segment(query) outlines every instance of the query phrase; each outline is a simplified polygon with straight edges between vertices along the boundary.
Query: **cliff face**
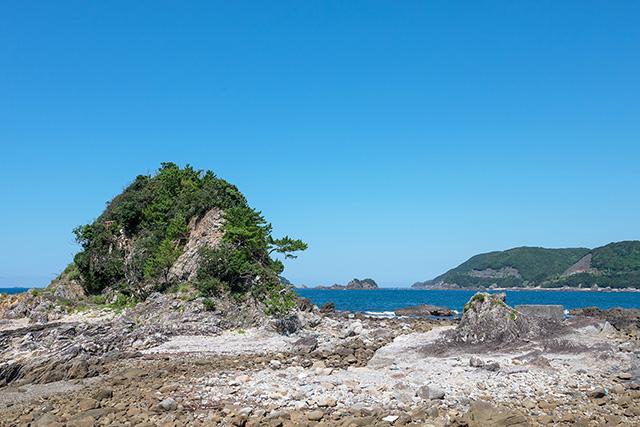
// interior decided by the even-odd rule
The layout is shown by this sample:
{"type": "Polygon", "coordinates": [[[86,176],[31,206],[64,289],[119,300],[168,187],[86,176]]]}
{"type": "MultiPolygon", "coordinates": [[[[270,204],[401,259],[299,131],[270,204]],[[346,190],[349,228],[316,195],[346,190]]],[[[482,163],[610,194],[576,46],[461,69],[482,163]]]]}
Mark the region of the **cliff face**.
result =
{"type": "Polygon", "coordinates": [[[183,252],[171,268],[168,275],[169,281],[184,281],[195,280],[197,276],[197,271],[202,261],[198,251],[201,247],[215,247],[219,245],[222,240],[224,233],[221,228],[224,222],[222,216],[222,212],[219,208],[214,208],[205,213],[202,217],[192,218],[189,224],[189,236],[184,247],[183,252]]]}
{"type": "Polygon", "coordinates": [[[593,254],[589,253],[568,269],[561,276],[568,276],[573,274],[584,273],[589,273],[594,274],[599,273],[597,269],[591,267],[592,255],[593,254]]]}

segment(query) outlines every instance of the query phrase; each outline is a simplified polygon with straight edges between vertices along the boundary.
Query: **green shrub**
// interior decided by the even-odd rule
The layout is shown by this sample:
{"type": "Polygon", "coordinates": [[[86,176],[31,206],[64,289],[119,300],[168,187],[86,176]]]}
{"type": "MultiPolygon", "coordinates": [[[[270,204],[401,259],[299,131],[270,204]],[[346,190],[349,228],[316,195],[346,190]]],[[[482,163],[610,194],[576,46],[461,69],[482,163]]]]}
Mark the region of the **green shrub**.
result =
{"type": "Polygon", "coordinates": [[[216,310],[216,306],[215,302],[208,298],[205,298],[203,301],[204,307],[205,305],[205,310],[210,311],[214,311],[216,310]]]}
{"type": "Polygon", "coordinates": [[[100,305],[104,305],[105,303],[105,298],[100,295],[95,295],[90,297],[90,299],[93,304],[100,305]]]}

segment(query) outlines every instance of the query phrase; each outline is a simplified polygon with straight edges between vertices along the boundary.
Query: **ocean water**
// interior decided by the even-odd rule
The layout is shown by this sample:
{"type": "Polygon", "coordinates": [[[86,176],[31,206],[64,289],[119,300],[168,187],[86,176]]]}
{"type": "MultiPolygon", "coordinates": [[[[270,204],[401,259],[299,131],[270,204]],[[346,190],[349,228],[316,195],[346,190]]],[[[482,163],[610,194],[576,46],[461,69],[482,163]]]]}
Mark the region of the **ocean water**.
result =
{"type": "Polygon", "coordinates": [[[14,294],[25,292],[29,289],[25,288],[17,288],[13,287],[15,288],[0,288],[0,293],[4,293],[9,295],[14,294]]]}
{"type": "MultiPolygon", "coordinates": [[[[379,315],[393,315],[394,310],[405,307],[427,304],[446,307],[461,313],[464,306],[477,291],[457,290],[422,290],[400,289],[360,290],[330,290],[296,289],[300,296],[307,297],[315,304],[319,306],[327,302],[333,301],[337,311],[343,311],[360,312],[379,315]]],[[[506,291],[506,303],[512,306],[522,304],[552,304],[563,305],[566,310],[594,306],[604,309],[615,307],[630,308],[640,308],[640,292],[601,292],[579,291],[506,291]]],[[[0,288],[0,293],[13,294],[27,292],[27,288],[0,288]]]]}
{"type": "MultiPolygon", "coordinates": [[[[447,307],[461,313],[464,306],[477,291],[459,290],[422,290],[400,289],[360,290],[330,290],[296,289],[300,296],[309,298],[313,303],[319,306],[333,300],[337,311],[343,311],[360,312],[377,315],[393,315],[393,311],[400,308],[425,304],[447,307]]],[[[604,309],[615,307],[632,308],[640,308],[640,292],[601,292],[579,291],[506,291],[506,303],[511,306],[522,304],[546,304],[563,305],[566,310],[594,306],[604,309]]]]}

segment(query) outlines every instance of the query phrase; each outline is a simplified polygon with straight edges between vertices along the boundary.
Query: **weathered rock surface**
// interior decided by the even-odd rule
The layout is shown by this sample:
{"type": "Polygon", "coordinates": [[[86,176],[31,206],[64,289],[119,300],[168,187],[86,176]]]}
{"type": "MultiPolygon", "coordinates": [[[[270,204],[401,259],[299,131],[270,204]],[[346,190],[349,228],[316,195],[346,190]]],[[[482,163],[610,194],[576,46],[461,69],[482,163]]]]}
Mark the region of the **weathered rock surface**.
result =
{"type": "Polygon", "coordinates": [[[297,303],[297,309],[303,312],[311,312],[318,308],[313,304],[309,298],[301,297],[299,297],[297,303]]]}
{"type": "Polygon", "coordinates": [[[506,297],[505,293],[490,294],[486,293],[476,293],[465,307],[465,311],[458,326],[448,338],[453,341],[458,343],[476,345],[480,344],[500,346],[517,345],[525,340],[530,340],[543,334],[548,331],[546,319],[533,318],[522,314],[505,304],[506,297]]]}
{"type": "MultiPolygon", "coordinates": [[[[566,335],[555,337],[565,343],[555,353],[536,343],[544,351],[504,352],[498,347],[482,352],[483,366],[498,364],[496,372],[469,366],[470,357],[478,357],[474,347],[453,344],[452,355],[428,355],[422,350],[455,326],[453,321],[420,318],[384,319],[337,314],[321,316],[311,312],[298,312],[300,323],[316,325],[287,336],[279,335],[266,328],[230,329],[198,335],[167,335],[165,340],[144,349],[133,357],[102,357],[98,377],[51,383],[65,395],[46,390],[47,384],[25,384],[0,388],[0,425],[108,425],[173,426],[183,425],[274,426],[368,426],[372,425],[475,426],[573,425],[639,424],[640,420],[640,390],[633,390],[638,362],[633,354],[616,349],[629,340],[613,330],[605,334],[604,321],[574,317],[566,335]],[[570,343],[588,343],[590,347],[575,352],[570,343]],[[610,394],[589,394],[600,387],[610,394]]],[[[73,327],[60,323],[56,325],[32,325],[20,331],[13,329],[11,339],[58,329],[58,340],[82,343],[79,337],[88,334],[81,321],[73,327]]],[[[130,335],[152,318],[145,317],[137,324],[137,316],[159,309],[153,305],[124,311],[104,324],[130,326],[130,335]]],[[[185,314],[184,320],[196,315],[187,308],[177,308],[173,311],[185,314]]],[[[174,301],[170,298],[162,303],[172,306],[174,301]]]]}
{"type": "Polygon", "coordinates": [[[170,269],[168,277],[169,281],[186,281],[196,279],[197,271],[200,265],[201,260],[198,251],[201,247],[216,247],[222,240],[224,233],[221,228],[224,223],[221,209],[214,208],[210,210],[202,216],[192,218],[189,224],[190,233],[188,239],[185,243],[184,251],[170,269]]]}
{"type": "Polygon", "coordinates": [[[633,326],[640,329],[640,309],[626,309],[618,307],[602,310],[597,307],[587,307],[585,308],[569,310],[569,314],[573,316],[584,316],[602,319],[606,320],[617,329],[620,330],[633,326]]]}
{"type": "MultiPolygon", "coordinates": [[[[640,425],[640,354],[635,333],[615,331],[605,320],[576,316],[559,323],[531,319],[535,327],[510,329],[496,334],[476,332],[479,342],[455,340],[456,329],[467,328],[465,334],[493,324],[513,311],[500,296],[472,302],[458,328],[455,319],[401,318],[382,319],[347,313],[321,314],[314,309],[268,320],[258,307],[237,307],[238,302],[217,300],[215,311],[205,311],[200,299],[180,294],[153,294],[149,300],[119,313],[106,309],[66,314],[43,324],[29,323],[25,317],[0,321],[0,379],[6,386],[0,386],[0,426],[130,425],[149,426],[210,425],[246,426],[397,426],[640,425]],[[280,334],[288,325],[296,325],[289,335],[280,334]],[[513,338],[517,346],[501,340],[513,338]]],[[[29,296],[25,303],[32,310],[50,299],[42,296],[29,296]]]]}
{"type": "Polygon", "coordinates": [[[319,311],[324,314],[333,313],[335,313],[335,306],[333,302],[328,302],[324,304],[319,308],[319,311]]]}
{"type": "Polygon", "coordinates": [[[397,316],[429,316],[446,317],[455,316],[456,312],[446,307],[439,307],[431,305],[422,304],[419,306],[402,308],[395,310],[394,314],[397,316]]]}
{"type": "Polygon", "coordinates": [[[77,280],[72,280],[67,282],[61,283],[54,288],[53,296],[70,300],[77,299],[85,296],[84,290],[80,284],[77,280]]]}
{"type": "MultiPolygon", "coordinates": [[[[113,360],[135,356],[139,350],[160,344],[177,335],[216,334],[225,329],[236,327],[246,327],[266,323],[264,311],[247,299],[247,304],[241,305],[237,301],[219,300],[220,312],[205,311],[201,298],[183,298],[182,294],[152,294],[146,301],[124,311],[120,314],[109,308],[66,314],[58,310],[61,306],[53,302],[57,299],[49,294],[34,296],[26,293],[17,297],[18,302],[7,307],[3,315],[10,318],[0,329],[0,386],[16,382],[25,383],[44,383],[97,376],[105,371],[104,365],[113,360]],[[46,322],[51,315],[56,315],[56,322],[46,322]]],[[[274,329],[289,333],[301,328],[302,324],[297,316],[273,319],[274,329]]]]}
{"type": "Polygon", "coordinates": [[[472,402],[468,411],[461,419],[455,419],[451,426],[486,427],[528,427],[531,425],[523,413],[515,409],[495,407],[489,403],[481,400],[477,400],[472,402]]]}

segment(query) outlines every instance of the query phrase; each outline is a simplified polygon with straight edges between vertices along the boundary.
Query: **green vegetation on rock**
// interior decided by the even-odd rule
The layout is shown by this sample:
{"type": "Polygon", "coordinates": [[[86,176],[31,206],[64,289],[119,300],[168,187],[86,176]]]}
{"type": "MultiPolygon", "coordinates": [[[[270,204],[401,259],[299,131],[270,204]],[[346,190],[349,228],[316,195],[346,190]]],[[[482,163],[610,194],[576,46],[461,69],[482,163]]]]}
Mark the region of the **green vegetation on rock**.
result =
{"type": "Polygon", "coordinates": [[[553,288],[566,286],[573,287],[590,287],[594,286],[615,288],[640,287],[640,241],[626,241],[611,244],[591,250],[586,248],[551,249],[532,247],[523,247],[476,255],[455,268],[428,282],[418,282],[412,287],[421,288],[431,285],[442,286],[457,286],[461,288],[518,287],[528,287],[537,286],[553,288]],[[584,268],[569,273],[565,272],[582,260],[588,265],[584,268]],[[590,265],[587,258],[583,259],[587,254],[591,254],[590,265]]]}
{"type": "Polygon", "coordinates": [[[488,287],[494,284],[501,287],[521,287],[538,284],[548,278],[562,273],[590,251],[586,248],[556,249],[549,249],[534,247],[521,247],[504,251],[494,252],[476,255],[459,266],[436,278],[432,282],[436,283],[441,281],[452,284],[456,284],[461,287],[488,287]]]}
{"type": "Polygon", "coordinates": [[[93,223],[77,227],[74,231],[82,249],[74,258],[83,286],[89,294],[98,294],[107,289],[114,289],[125,294],[143,298],[152,290],[163,290],[170,286],[169,271],[183,252],[188,240],[190,221],[216,208],[221,211],[224,222],[221,228],[224,233],[222,243],[214,247],[205,246],[200,249],[201,262],[197,274],[196,286],[204,296],[211,296],[222,292],[249,293],[266,304],[273,311],[285,311],[293,305],[293,295],[287,287],[281,284],[277,276],[284,268],[281,261],[270,257],[273,251],[294,259],[293,252],[307,249],[307,244],[290,238],[275,239],[271,236],[272,228],[260,214],[249,206],[245,198],[236,187],[217,177],[210,171],[195,170],[189,164],[183,169],[172,163],[162,163],[162,167],[153,175],[140,175],[123,192],[108,203],[104,212],[93,223]]]}
{"type": "Polygon", "coordinates": [[[353,281],[354,282],[359,285],[367,287],[365,286],[367,286],[375,288],[378,288],[378,286],[376,282],[373,279],[369,278],[364,279],[360,280],[361,279],[354,278],[353,281]]]}

